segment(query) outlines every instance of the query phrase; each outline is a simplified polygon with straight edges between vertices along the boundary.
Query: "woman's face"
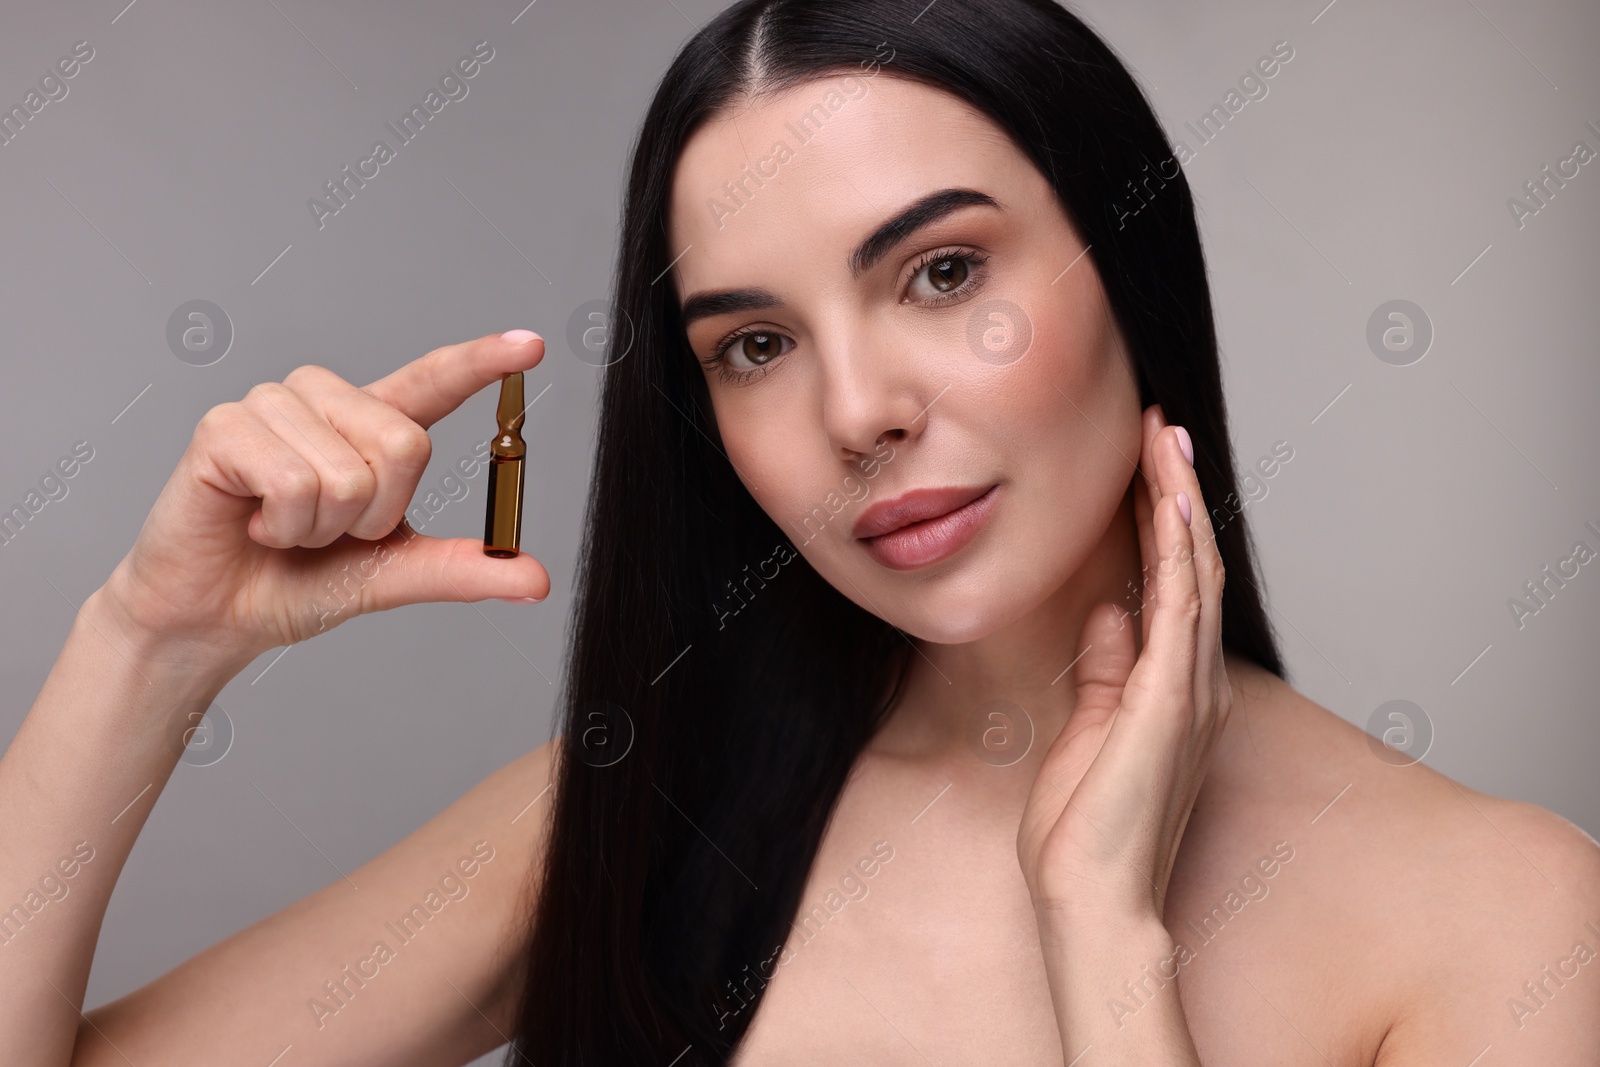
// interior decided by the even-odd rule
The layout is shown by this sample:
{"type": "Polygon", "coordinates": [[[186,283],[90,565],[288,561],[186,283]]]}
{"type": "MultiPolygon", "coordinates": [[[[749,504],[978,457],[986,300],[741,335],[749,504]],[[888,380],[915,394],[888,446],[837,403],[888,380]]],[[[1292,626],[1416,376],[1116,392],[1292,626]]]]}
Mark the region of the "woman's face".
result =
{"type": "Polygon", "coordinates": [[[975,641],[1030,612],[1073,577],[1102,541],[1131,481],[1141,438],[1137,384],[1092,263],[1045,178],[995,124],[949,93],[879,72],[822,78],[710,121],[689,140],[673,175],[669,239],[689,343],[697,359],[724,361],[703,368],[723,449],[745,485],[812,566],[846,597],[912,635],[941,644],[975,641]],[[870,509],[920,489],[962,489],[932,506],[946,509],[994,487],[966,509],[874,542],[858,538],[856,525],[870,509]],[[933,210],[885,225],[931,195],[933,210]]]}

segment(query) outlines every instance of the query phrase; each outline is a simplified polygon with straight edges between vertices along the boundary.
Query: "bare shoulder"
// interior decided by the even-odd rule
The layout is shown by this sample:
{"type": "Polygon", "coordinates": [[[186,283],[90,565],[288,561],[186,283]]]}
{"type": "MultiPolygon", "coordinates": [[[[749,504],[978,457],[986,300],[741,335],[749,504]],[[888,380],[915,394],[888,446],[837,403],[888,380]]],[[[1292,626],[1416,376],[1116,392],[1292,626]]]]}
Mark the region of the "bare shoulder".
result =
{"type": "MultiPolygon", "coordinates": [[[[1411,759],[1262,670],[1240,664],[1236,703],[1216,759],[1221,776],[1218,806],[1231,810],[1230,826],[1269,825],[1295,845],[1296,891],[1288,896],[1303,946],[1327,963],[1335,995],[1376,1022],[1376,1063],[1383,1067],[1470,1061],[1492,1047],[1494,1063],[1600,1063],[1600,844],[1578,827],[1542,806],[1481,793],[1411,759]]],[[[1398,744],[1424,724],[1384,719],[1398,744]]]]}
{"type": "Polygon", "coordinates": [[[520,756],[490,774],[432,819],[368,862],[331,880],[328,885],[202,951],[144,986],[87,1014],[80,1029],[73,1067],[125,1063],[269,1062],[292,1046],[294,1062],[303,1064],[464,1062],[500,1046],[516,1012],[521,958],[532,921],[533,870],[542,857],[560,738],[520,756]]]}

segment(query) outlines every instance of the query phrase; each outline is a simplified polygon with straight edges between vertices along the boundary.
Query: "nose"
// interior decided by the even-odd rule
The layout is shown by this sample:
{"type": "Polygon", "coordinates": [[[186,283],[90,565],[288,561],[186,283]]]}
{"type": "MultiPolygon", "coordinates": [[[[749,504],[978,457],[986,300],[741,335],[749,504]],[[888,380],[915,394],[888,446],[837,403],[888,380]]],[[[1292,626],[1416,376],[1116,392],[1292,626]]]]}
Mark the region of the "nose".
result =
{"type": "Polygon", "coordinates": [[[840,325],[829,338],[819,338],[823,426],[834,453],[847,462],[875,452],[884,440],[906,445],[920,436],[927,423],[927,411],[940,387],[927,365],[912,351],[905,338],[860,322],[840,325]]]}

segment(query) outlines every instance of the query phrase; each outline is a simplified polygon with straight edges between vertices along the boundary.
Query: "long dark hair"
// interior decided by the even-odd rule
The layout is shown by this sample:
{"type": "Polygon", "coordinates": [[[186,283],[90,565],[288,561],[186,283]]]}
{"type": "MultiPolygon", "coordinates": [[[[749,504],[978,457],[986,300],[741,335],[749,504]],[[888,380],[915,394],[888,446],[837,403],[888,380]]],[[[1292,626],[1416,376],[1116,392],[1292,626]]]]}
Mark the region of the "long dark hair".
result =
{"type": "MultiPolygon", "coordinates": [[[[878,70],[952,92],[1005,129],[1049,180],[1093,259],[1136,368],[1142,407],[1154,402],[1193,436],[1206,501],[1238,501],[1207,278],[1190,191],[1162,129],[1138,86],[1107,44],[1054,0],[1000,0],[930,7],[925,0],[739,0],[694,35],[675,58],[647,111],[632,158],[617,266],[614,323],[631,344],[605,371],[597,447],[559,717],[551,834],[530,884],[530,933],[511,1064],[725,1064],[745,1032],[798,906],[812,860],[853,763],[899,693],[911,647],[908,636],[854,604],[814,572],[740,482],[720,447],[703,375],[688,346],[670,279],[666,224],[671,176],[684,143],[705,119],[749,93],[778,91],[820,75],[878,70]]],[[[1225,569],[1223,644],[1281,677],[1284,669],[1262,605],[1243,516],[1214,511],[1225,569]]]]}

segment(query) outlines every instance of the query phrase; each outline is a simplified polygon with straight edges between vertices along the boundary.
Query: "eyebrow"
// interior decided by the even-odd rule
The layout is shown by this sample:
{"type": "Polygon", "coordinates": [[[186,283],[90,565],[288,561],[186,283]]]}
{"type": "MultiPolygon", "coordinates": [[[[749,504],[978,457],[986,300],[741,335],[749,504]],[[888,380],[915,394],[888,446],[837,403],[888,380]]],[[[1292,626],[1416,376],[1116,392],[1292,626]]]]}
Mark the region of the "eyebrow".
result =
{"type": "MultiPolygon", "coordinates": [[[[913,234],[954,212],[970,206],[986,206],[1000,209],[1000,203],[987,194],[967,188],[946,188],[921,197],[875,228],[848,257],[847,265],[853,278],[858,278],[913,234]]],[[[684,302],[681,313],[682,324],[685,329],[700,319],[725,314],[781,307],[783,302],[774,294],[762,287],[696,292],[684,302]]]]}

